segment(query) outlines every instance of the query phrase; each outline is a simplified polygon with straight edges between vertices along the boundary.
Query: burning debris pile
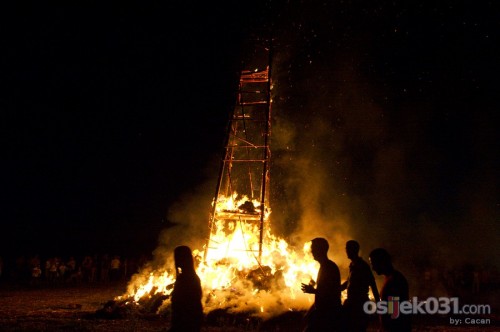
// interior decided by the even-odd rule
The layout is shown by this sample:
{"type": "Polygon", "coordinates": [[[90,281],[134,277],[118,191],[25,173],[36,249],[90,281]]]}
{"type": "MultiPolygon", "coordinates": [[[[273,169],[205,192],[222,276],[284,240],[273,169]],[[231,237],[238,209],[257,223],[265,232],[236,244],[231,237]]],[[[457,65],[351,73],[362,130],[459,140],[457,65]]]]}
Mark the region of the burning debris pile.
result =
{"type": "MultiPolygon", "coordinates": [[[[310,244],[306,244],[301,252],[291,249],[285,240],[274,236],[267,228],[265,234],[266,241],[262,248],[261,259],[257,256],[259,245],[258,228],[257,224],[239,222],[229,225],[222,222],[218,224],[211,242],[217,244],[218,250],[193,250],[197,266],[196,270],[201,280],[204,293],[203,302],[207,322],[218,324],[225,322],[241,324],[255,324],[293,312],[299,313],[305,310],[312,304],[313,298],[300,290],[300,283],[309,281],[315,277],[318,267],[310,253],[310,244]]],[[[134,312],[146,315],[153,314],[167,317],[170,312],[170,297],[175,279],[175,272],[171,267],[174,262],[166,262],[163,268],[147,269],[135,275],[129,283],[126,294],[109,302],[97,313],[100,317],[119,318],[134,312]]],[[[250,201],[245,197],[237,200],[235,195],[229,199],[236,208],[250,201]]],[[[218,202],[219,209],[234,212],[234,209],[228,209],[228,201],[218,202]]],[[[254,204],[254,209],[259,209],[254,204]]]]}

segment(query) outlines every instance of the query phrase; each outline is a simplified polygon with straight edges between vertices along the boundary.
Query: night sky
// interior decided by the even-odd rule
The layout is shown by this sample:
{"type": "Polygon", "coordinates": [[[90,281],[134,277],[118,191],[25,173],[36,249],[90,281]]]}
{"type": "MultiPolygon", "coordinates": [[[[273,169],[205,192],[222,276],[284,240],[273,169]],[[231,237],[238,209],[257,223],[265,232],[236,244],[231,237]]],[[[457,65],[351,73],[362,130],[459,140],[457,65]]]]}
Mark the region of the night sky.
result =
{"type": "Polygon", "coordinates": [[[114,6],[97,4],[33,5],[5,10],[2,31],[1,69],[3,84],[1,103],[2,168],[1,173],[2,202],[0,255],[88,253],[150,251],[155,248],[159,232],[169,225],[169,207],[183,195],[194,193],[206,182],[214,190],[228,113],[234,104],[238,71],[251,39],[273,36],[275,48],[273,75],[275,85],[273,110],[276,132],[273,186],[277,217],[284,216],[295,190],[283,179],[290,175],[286,160],[293,164],[305,150],[321,149],[316,163],[338,165],[325,172],[338,179],[333,192],[350,198],[351,218],[372,221],[381,227],[385,212],[392,209],[394,220],[406,220],[410,229],[423,219],[449,229],[458,224],[486,223],[478,228],[494,235],[488,241],[498,240],[499,202],[497,117],[499,64],[496,50],[500,21],[491,2],[432,1],[411,5],[389,1],[297,1],[239,2],[230,6],[197,1],[186,3],[122,4],[114,6]],[[330,124],[319,141],[307,132],[317,132],[316,123],[330,124]],[[305,135],[283,135],[290,126],[305,135]],[[353,206],[354,196],[365,203],[353,206]]]}

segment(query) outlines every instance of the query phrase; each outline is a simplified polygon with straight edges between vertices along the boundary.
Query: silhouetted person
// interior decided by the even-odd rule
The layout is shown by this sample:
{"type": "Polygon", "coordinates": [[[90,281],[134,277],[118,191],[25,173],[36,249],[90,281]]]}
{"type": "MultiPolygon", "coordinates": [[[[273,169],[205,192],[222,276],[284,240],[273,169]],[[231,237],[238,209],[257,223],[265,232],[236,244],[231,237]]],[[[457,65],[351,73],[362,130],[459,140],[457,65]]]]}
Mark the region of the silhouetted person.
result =
{"type": "Polygon", "coordinates": [[[174,254],[176,273],[176,279],[171,297],[172,316],[171,321],[171,332],[177,331],[188,332],[200,331],[203,320],[203,310],[201,302],[202,294],[201,282],[195,271],[192,253],[190,248],[186,246],[175,247],[174,254]]]}
{"type": "Polygon", "coordinates": [[[108,254],[104,254],[101,258],[100,265],[100,274],[99,278],[101,282],[103,282],[107,283],[109,280],[109,274],[111,263],[110,258],[108,254]]]}
{"type": "MultiPolygon", "coordinates": [[[[409,300],[409,291],[408,282],[401,272],[398,271],[393,267],[389,253],[384,248],[377,248],[370,253],[370,259],[373,270],[379,275],[385,275],[385,280],[380,292],[380,297],[382,301],[390,301],[389,296],[394,301],[397,296],[399,303],[409,300]]],[[[392,317],[389,311],[388,313],[380,316],[383,331],[398,332],[407,332],[411,331],[411,326],[410,315],[399,313],[398,318],[392,317]]]]}
{"type": "Polygon", "coordinates": [[[117,255],[116,255],[111,259],[110,264],[109,276],[111,281],[115,282],[120,280],[120,275],[121,261],[119,256],[117,255]]]}
{"type": "Polygon", "coordinates": [[[315,260],[319,262],[320,266],[317,277],[316,288],[311,285],[302,284],[302,292],[315,294],[315,301],[306,316],[307,326],[305,331],[309,332],[318,331],[338,331],[340,327],[341,293],[340,288],[340,274],[338,266],[328,258],[327,254],[329,247],[327,240],[323,238],[316,238],[312,240],[311,251],[315,260]]]}
{"type": "Polygon", "coordinates": [[[364,303],[369,300],[368,293],[370,287],[376,303],[380,300],[378,290],[369,264],[362,259],[359,255],[359,251],[360,247],[357,241],[351,240],[346,242],[346,253],[351,262],[349,266],[349,275],[347,280],[341,286],[342,291],[347,289],[347,298],[343,304],[343,314],[345,321],[345,331],[366,331],[368,323],[369,317],[363,310],[364,303]]]}
{"type": "Polygon", "coordinates": [[[91,274],[93,263],[91,256],[86,255],[88,256],[85,256],[81,264],[82,274],[84,283],[85,282],[91,282],[91,274]]]}

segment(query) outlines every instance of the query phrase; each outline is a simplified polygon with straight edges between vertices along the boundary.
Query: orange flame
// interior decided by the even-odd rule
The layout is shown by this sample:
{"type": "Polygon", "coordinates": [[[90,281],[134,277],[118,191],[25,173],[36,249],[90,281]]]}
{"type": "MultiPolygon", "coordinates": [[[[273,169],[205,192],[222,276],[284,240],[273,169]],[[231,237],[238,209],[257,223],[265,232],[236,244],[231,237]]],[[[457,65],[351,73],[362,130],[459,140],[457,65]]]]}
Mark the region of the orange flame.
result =
{"type": "MultiPolygon", "coordinates": [[[[215,220],[215,229],[210,237],[215,246],[201,250],[193,250],[193,254],[198,263],[197,272],[201,280],[204,293],[204,308],[206,312],[216,309],[225,308],[231,312],[246,311],[261,317],[269,317],[290,310],[306,310],[313,302],[314,296],[302,293],[300,283],[309,283],[310,279],[315,279],[319,266],[310,253],[310,243],[306,243],[300,252],[292,249],[285,240],[272,234],[268,226],[265,230],[265,240],[262,247],[262,253],[259,261],[259,233],[257,223],[245,222],[240,219],[233,222],[215,220]],[[201,261],[201,257],[205,257],[205,261],[201,261]]],[[[127,298],[136,302],[159,293],[169,296],[176,275],[166,270],[153,272],[146,275],[136,275],[128,287],[127,294],[119,298],[127,298]]],[[[216,213],[237,213],[239,206],[250,200],[244,196],[239,199],[236,193],[229,197],[218,198],[215,209],[216,213]]],[[[254,199],[255,213],[260,215],[260,203],[254,199]]],[[[267,222],[271,211],[266,206],[265,217],[267,222]]],[[[169,298],[162,305],[169,306],[169,298]]]]}

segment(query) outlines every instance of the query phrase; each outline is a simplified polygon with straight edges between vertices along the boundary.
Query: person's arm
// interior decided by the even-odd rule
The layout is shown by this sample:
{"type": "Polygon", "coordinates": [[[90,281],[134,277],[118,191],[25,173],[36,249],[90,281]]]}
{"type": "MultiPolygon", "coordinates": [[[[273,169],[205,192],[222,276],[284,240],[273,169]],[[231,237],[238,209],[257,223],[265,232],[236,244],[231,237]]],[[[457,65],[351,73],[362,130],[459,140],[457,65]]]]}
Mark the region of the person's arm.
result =
{"type": "Polygon", "coordinates": [[[375,302],[379,302],[380,301],[380,297],[376,283],[374,278],[372,278],[370,285],[372,291],[373,297],[374,295],[375,302]]]}
{"type": "Polygon", "coordinates": [[[369,277],[369,285],[376,303],[380,301],[380,297],[373,273],[368,265],[366,265],[367,267],[367,272],[366,272],[369,277]]]}
{"type": "Polygon", "coordinates": [[[304,293],[315,294],[316,294],[316,289],[310,284],[306,284],[302,283],[301,286],[301,288],[304,293]]]}

